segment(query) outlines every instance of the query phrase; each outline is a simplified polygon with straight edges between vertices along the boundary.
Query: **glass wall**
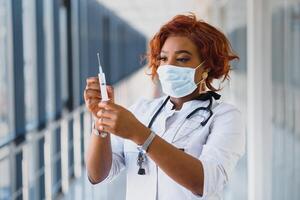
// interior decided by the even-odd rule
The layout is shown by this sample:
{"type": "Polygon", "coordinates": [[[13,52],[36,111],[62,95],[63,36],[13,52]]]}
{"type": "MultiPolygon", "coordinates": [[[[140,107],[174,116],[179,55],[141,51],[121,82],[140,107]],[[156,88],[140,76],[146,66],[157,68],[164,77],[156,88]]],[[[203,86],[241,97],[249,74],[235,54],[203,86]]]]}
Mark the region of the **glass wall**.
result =
{"type": "MultiPolygon", "coordinates": [[[[266,53],[262,58],[266,61],[270,59],[272,68],[272,97],[262,104],[272,103],[272,160],[272,184],[271,189],[272,199],[283,199],[296,200],[300,199],[300,163],[299,159],[300,151],[300,92],[300,0],[274,0],[265,2],[265,6],[271,10],[271,17],[266,10],[263,15],[264,19],[269,17],[272,21],[271,26],[271,50],[270,54],[266,53]],[[266,56],[271,54],[271,57],[266,56]]],[[[216,22],[228,35],[233,48],[238,54],[241,59],[237,62],[233,63],[233,70],[231,74],[231,78],[229,86],[229,97],[242,111],[246,117],[247,111],[247,40],[247,1],[231,0],[219,5],[216,10],[217,14],[216,22]]],[[[246,156],[240,161],[227,189],[225,199],[247,199],[247,153],[246,156]]]]}
{"type": "Polygon", "coordinates": [[[9,45],[10,39],[9,23],[10,17],[10,1],[6,0],[0,0],[0,57],[0,143],[7,137],[10,132],[12,132],[11,128],[10,113],[12,113],[10,109],[11,107],[10,103],[12,102],[10,97],[12,93],[11,88],[10,81],[10,72],[11,68],[10,63],[10,54],[9,50],[11,49],[9,45]]]}
{"type": "Polygon", "coordinates": [[[60,41],[59,40],[60,46],[60,50],[61,56],[60,54],[61,61],[60,66],[61,66],[60,70],[61,78],[61,91],[63,107],[66,107],[70,98],[70,92],[68,89],[68,75],[69,77],[68,70],[68,53],[67,49],[68,47],[67,28],[67,11],[65,6],[60,6],[59,9],[59,25],[60,37],[59,35],[60,41]]]}
{"type": "Polygon", "coordinates": [[[3,160],[2,161],[0,156],[0,158],[0,194],[0,199],[11,199],[12,195],[12,189],[11,187],[12,185],[10,176],[11,172],[9,159],[3,160]]]}
{"type": "Polygon", "coordinates": [[[300,148],[299,112],[300,110],[299,104],[300,100],[300,83],[299,85],[300,65],[300,1],[293,1],[289,0],[283,1],[273,1],[272,10],[272,74],[273,96],[273,161],[272,165],[273,169],[272,199],[289,199],[293,200],[300,199],[300,164],[299,160],[300,148]]]}
{"type": "Polygon", "coordinates": [[[45,0],[43,5],[44,15],[43,17],[44,21],[45,46],[45,69],[46,77],[45,81],[46,85],[46,114],[47,118],[49,121],[53,119],[54,119],[55,113],[55,102],[54,104],[55,98],[55,93],[54,86],[55,88],[54,73],[54,39],[53,30],[54,26],[53,21],[53,4],[52,0],[45,0]]]}
{"type": "MultiPolygon", "coordinates": [[[[214,24],[222,31],[223,31],[230,41],[233,51],[241,58],[232,62],[231,65],[233,69],[230,74],[230,80],[224,83],[224,88],[222,91],[222,98],[238,107],[242,114],[245,122],[246,122],[247,109],[247,5],[247,0],[230,0],[214,6],[212,19],[214,24]]],[[[229,183],[226,187],[224,197],[225,200],[238,199],[246,200],[248,195],[247,188],[247,152],[246,155],[239,161],[233,174],[229,179],[229,183]]]]}
{"type": "Polygon", "coordinates": [[[37,90],[36,69],[36,37],[35,32],[36,34],[35,23],[35,0],[28,0],[22,1],[23,7],[23,36],[24,58],[24,70],[25,92],[25,102],[26,122],[26,126],[27,130],[31,130],[37,126],[37,101],[36,94],[37,90]]]}
{"type": "MultiPolygon", "coordinates": [[[[84,3],[78,0],[71,1],[51,0],[26,0],[20,1],[0,0],[0,199],[55,199],[60,195],[67,192],[72,180],[80,176],[84,159],[84,152],[90,132],[91,119],[83,120],[84,113],[89,116],[84,108],[73,102],[83,102],[83,91],[87,76],[95,76],[97,72],[97,63],[96,52],[105,48],[103,63],[106,68],[108,80],[112,83],[116,83],[141,67],[138,55],[145,53],[145,38],[113,13],[95,1],[89,0],[84,3]],[[112,56],[112,45],[117,51],[120,45],[116,28],[120,25],[132,35],[128,43],[137,43],[126,47],[126,51],[122,49],[122,57],[129,57],[131,62],[127,62],[126,66],[117,64],[120,61],[115,61],[116,57],[112,56]],[[77,63],[71,62],[78,59],[86,61],[77,63]],[[81,32],[74,37],[74,30],[81,32]],[[77,48],[78,52],[74,54],[73,50],[77,48]],[[61,125],[63,120],[67,126],[61,125]],[[74,47],[74,42],[80,44],[74,47]],[[130,57],[133,54],[135,58],[130,57]]],[[[92,190],[91,184],[87,182],[87,187],[92,190]]],[[[84,172],[83,178],[87,178],[84,172]]]]}

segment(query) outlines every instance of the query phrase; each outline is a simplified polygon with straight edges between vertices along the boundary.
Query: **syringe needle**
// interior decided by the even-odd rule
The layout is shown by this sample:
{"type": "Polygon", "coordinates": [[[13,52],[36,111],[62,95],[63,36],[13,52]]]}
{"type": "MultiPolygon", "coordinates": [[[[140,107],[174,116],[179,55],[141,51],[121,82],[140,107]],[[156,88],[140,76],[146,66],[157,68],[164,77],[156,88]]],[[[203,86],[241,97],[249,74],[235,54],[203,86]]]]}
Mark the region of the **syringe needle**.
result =
{"type": "Polygon", "coordinates": [[[102,71],[103,73],[102,68],[100,60],[100,54],[98,51],[97,55],[98,61],[99,72],[102,73],[102,71]]]}
{"type": "Polygon", "coordinates": [[[100,55],[98,51],[97,55],[99,67],[101,65],[100,60],[100,55]]]}

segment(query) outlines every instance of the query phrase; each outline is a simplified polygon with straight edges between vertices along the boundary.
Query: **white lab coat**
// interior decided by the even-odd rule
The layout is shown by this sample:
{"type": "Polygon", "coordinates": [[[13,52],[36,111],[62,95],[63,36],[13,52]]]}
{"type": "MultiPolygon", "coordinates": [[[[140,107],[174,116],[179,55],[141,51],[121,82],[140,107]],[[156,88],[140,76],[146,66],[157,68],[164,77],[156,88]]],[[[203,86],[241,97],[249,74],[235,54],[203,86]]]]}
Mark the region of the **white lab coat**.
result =
{"type": "MultiPolygon", "coordinates": [[[[196,108],[208,105],[209,101],[204,101],[194,100],[184,103],[182,108],[178,111],[172,110],[173,104],[169,100],[152,125],[152,130],[158,135],[176,147],[182,149],[187,153],[193,156],[201,161],[204,169],[204,192],[202,197],[196,195],[191,192],[174,181],[168,176],[148,157],[145,165],[146,175],[137,175],[138,169],[137,160],[138,152],[136,144],[128,140],[124,140],[116,136],[112,136],[112,140],[113,160],[111,169],[106,181],[112,180],[123,169],[127,169],[127,181],[126,200],[191,200],[195,199],[202,200],[218,200],[222,199],[223,188],[228,181],[238,161],[244,153],[245,149],[245,134],[240,112],[234,106],[224,103],[214,101],[212,108],[214,114],[203,128],[200,123],[208,114],[204,111],[199,111],[193,115],[189,120],[184,118],[196,108]]],[[[166,96],[152,100],[148,100],[142,99],[138,101],[129,109],[141,122],[147,126],[155,112],[162,104],[166,96]]]]}

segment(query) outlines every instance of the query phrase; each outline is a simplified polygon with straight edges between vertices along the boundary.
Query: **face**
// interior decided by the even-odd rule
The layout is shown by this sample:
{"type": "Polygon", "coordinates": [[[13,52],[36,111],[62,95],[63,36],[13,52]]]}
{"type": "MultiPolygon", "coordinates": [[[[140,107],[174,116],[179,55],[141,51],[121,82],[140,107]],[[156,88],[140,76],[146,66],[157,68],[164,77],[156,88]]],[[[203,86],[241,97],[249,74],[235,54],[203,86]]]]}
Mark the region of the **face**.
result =
{"type": "MultiPolygon", "coordinates": [[[[182,36],[171,36],[166,39],[166,40],[162,48],[159,59],[160,63],[160,65],[173,65],[183,67],[195,68],[202,62],[199,57],[197,48],[189,38],[182,36]]],[[[196,71],[195,80],[196,83],[200,81],[201,79],[201,75],[203,71],[203,67],[199,67],[196,71]]]]}

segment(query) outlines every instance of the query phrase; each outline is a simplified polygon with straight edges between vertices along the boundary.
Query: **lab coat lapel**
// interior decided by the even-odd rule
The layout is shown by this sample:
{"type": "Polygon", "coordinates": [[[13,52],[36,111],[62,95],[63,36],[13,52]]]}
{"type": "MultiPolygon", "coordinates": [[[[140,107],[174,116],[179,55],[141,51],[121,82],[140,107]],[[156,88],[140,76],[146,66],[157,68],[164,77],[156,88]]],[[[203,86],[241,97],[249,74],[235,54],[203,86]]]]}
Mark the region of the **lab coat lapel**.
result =
{"type": "Polygon", "coordinates": [[[168,101],[164,108],[162,110],[157,117],[154,122],[152,127],[151,128],[158,136],[163,137],[164,134],[166,130],[166,123],[168,118],[173,115],[175,111],[173,110],[172,109],[173,104],[169,101],[168,101]]]}
{"type": "Polygon", "coordinates": [[[188,119],[186,119],[187,116],[195,109],[199,107],[204,107],[208,105],[205,105],[209,103],[197,100],[193,100],[190,105],[182,108],[183,116],[184,118],[182,118],[175,131],[176,131],[174,137],[172,141],[172,143],[178,142],[178,141],[183,139],[189,136],[195,130],[199,128],[200,127],[201,129],[201,123],[205,118],[207,113],[203,112],[204,111],[199,111],[193,115],[188,119]]]}

